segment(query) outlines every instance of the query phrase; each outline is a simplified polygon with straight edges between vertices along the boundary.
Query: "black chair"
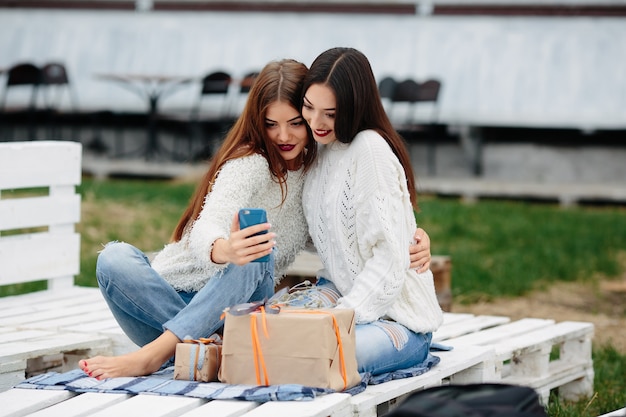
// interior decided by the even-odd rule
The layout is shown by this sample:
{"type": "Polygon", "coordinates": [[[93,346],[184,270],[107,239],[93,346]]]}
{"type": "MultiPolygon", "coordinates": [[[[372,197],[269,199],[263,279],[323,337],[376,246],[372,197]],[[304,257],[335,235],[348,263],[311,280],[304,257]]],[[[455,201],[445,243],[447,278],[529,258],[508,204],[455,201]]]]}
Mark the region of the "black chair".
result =
{"type": "Polygon", "coordinates": [[[392,98],[395,92],[398,83],[396,79],[390,76],[386,76],[378,83],[378,87],[380,98],[387,113],[391,118],[393,108],[392,107],[392,98]]]}
{"type": "Polygon", "coordinates": [[[212,153],[212,146],[225,132],[232,123],[234,119],[231,110],[230,92],[233,81],[232,75],[224,71],[215,71],[207,74],[201,80],[200,92],[192,108],[186,123],[189,134],[188,152],[193,159],[200,160],[209,158],[212,153]],[[212,99],[213,111],[202,112],[203,104],[212,99]],[[205,141],[205,130],[209,131],[209,139],[205,141]],[[194,144],[200,141],[200,146],[199,150],[194,144]]]}
{"type": "Polygon", "coordinates": [[[14,116],[26,115],[25,121],[28,126],[28,135],[30,140],[35,139],[35,118],[37,107],[37,100],[40,86],[42,82],[41,68],[31,63],[26,62],[14,65],[7,71],[6,82],[2,97],[0,101],[0,111],[3,115],[3,119],[7,119],[8,113],[13,113],[14,116]],[[30,88],[30,99],[26,107],[22,106],[13,107],[7,110],[7,98],[11,89],[24,87],[30,88]]]}
{"type": "Polygon", "coordinates": [[[240,94],[245,94],[249,93],[250,90],[259,73],[258,71],[253,71],[246,74],[245,74],[240,83],[240,94]]]}
{"type": "Polygon", "coordinates": [[[397,87],[398,82],[391,76],[384,77],[379,83],[378,87],[381,98],[391,99],[393,96],[397,87]]]}
{"type": "Polygon", "coordinates": [[[29,108],[34,109],[37,107],[37,96],[39,87],[42,81],[42,76],[41,69],[32,63],[22,63],[12,66],[7,72],[7,76],[6,83],[1,102],[0,109],[4,111],[9,90],[13,87],[22,86],[26,86],[31,88],[31,98],[29,104],[29,108]]]}
{"type": "Polygon", "coordinates": [[[230,86],[232,83],[232,77],[229,73],[221,71],[216,71],[209,74],[202,78],[201,83],[201,90],[197,100],[192,110],[192,117],[198,119],[200,118],[200,113],[203,101],[208,97],[217,97],[220,102],[218,106],[220,108],[213,117],[204,117],[207,118],[220,120],[228,115],[229,105],[229,94],[230,86]]]}
{"type": "Polygon", "coordinates": [[[67,92],[71,109],[75,112],[78,108],[78,100],[70,82],[66,68],[62,63],[53,62],[45,64],[41,69],[42,75],[42,84],[44,88],[44,97],[45,103],[48,108],[58,110],[62,101],[62,94],[64,90],[67,92]],[[55,96],[51,98],[51,94],[55,96]]]}
{"type": "MultiPolygon", "coordinates": [[[[42,91],[45,105],[48,112],[49,131],[49,135],[55,139],[61,136],[56,128],[64,122],[71,122],[68,117],[77,112],[78,108],[78,99],[75,92],[72,87],[66,68],[63,63],[51,62],[41,66],[42,78],[42,91]],[[67,93],[69,105],[69,112],[63,111],[63,92],[67,93]]],[[[75,129],[72,129],[72,139],[76,140],[76,134],[75,129]]]]}
{"type": "Polygon", "coordinates": [[[406,135],[427,137],[427,149],[428,171],[431,175],[435,175],[435,147],[436,135],[435,128],[438,120],[439,110],[438,104],[441,87],[441,81],[434,79],[430,79],[421,83],[411,79],[407,79],[397,84],[392,95],[392,103],[407,103],[406,116],[404,121],[396,125],[396,129],[406,135]],[[430,106],[430,111],[415,115],[422,103],[430,106]]]}
{"type": "Polygon", "coordinates": [[[256,71],[252,71],[247,73],[243,76],[239,82],[238,94],[235,95],[230,113],[235,118],[239,116],[245,105],[247,98],[249,92],[256,78],[260,73],[256,71]]]}

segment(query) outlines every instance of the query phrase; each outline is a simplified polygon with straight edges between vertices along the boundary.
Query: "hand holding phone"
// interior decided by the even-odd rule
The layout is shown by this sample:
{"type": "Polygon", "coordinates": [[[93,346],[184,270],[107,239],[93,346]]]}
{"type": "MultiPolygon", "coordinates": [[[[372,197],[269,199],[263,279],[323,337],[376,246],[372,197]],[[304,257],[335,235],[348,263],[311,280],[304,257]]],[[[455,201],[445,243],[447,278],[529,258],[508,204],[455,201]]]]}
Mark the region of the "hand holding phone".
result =
{"type": "MultiPolygon", "coordinates": [[[[260,208],[244,208],[239,211],[239,215],[240,230],[250,226],[267,222],[267,215],[265,210],[260,208]]],[[[266,255],[252,261],[253,262],[269,262],[269,255],[266,255]]],[[[257,233],[253,236],[264,234],[267,234],[267,230],[257,233]]]]}

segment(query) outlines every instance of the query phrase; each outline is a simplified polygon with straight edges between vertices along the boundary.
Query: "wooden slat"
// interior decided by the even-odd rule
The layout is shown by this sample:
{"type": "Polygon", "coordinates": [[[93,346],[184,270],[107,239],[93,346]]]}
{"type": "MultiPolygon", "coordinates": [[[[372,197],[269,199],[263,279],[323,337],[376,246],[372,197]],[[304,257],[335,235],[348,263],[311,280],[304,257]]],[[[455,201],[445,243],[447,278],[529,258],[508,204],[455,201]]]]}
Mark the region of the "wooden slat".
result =
{"type": "Polygon", "coordinates": [[[567,383],[577,379],[582,378],[591,370],[593,374],[593,364],[586,358],[581,358],[577,361],[554,361],[549,364],[549,372],[543,376],[510,377],[506,378],[506,382],[512,384],[529,386],[533,388],[540,388],[544,387],[548,390],[559,387],[567,383]]]}
{"type": "Polygon", "coordinates": [[[31,328],[51,328],[56,329],[61,328],[65,325],[69,326],[88,321],[92,314],[99,320],[104,317],[108,317],[109,312],[104,309],[105,305],[102,305],[103,310],[98,311],[94,311],[95,306],[86,304],[78,304],[57,309],[43,310],[36,310],[28,314],[21,316],[15,316],[6,318],[3,325],[10,326],[27,326],[31,328]]]}
{"type": "Polygon", "coordinates": [[[0,190],[33,187],[43,187],[59,185],[78,185],[81,181],[81,167],[82,147],[80,143],[76,142],[42,141],[34,142],[6,142],[0,143],[0,190]]]}
{"type": "Polygon", "coordinates": [[[54,334],[54,332],[41,330],[20,329],[16,328],[3,328],[0,334],[0,346],[3,344],[8,343],[26,341],[32,339],[48,336],[54,334]]]}
{"type": "Polygon", "coordinates": [[[76,275],[79,271],[80,251],[80,235],[76,233],[66,234],[39,233],[30,235],[8,236],[0,239],[0,285],[5,285],[23,282],[76,275]]]}
{"type": "Polygon", "coordinates": [[[34,358],[46,355],[56,354],[62,352],[78,350],[91,350],[98,351],[98,354],[105,354],[110,353],[111,342],[105,337],[97,335],[70,333],[52,333],[52,334],[27,340],[10,342],[4,343],[0,345],[0,361],[14,361],[34,358]]]}
{"type": "Polygon", "coordinates": [[[257,407],[259,403],[248,401],[224,400],[214,400],[181,415],[181,417],[205,417],[209,416],[230,417],[239,417],[243,415],[247,412],[257,407]]]}
{"type": "Polygon", "coordinates": [[[328,416],[335,417],[345,417],[352,416],[349,402],[350,398],[349,394],[334,393],[318,397],[315,401],[300,401],[296,402],[288,401],[272,401],[265,403],[243,415],[245,417],[263,417],[267,416],[278,417],[324,417],[328,416]]]}
{"type": "Polygon", "coordinates": [[[501,341],[505,341],[510,338],[525,334],[532,331],[550,326],[555,322],[552,320],[538,319],[522,319],[511,323],[501,325],[493,328],[489,328],[481,331],[469,332],[463,336],[452,338],[446,341],[456,346],[477,345],[490,345],[501,341]]]}
{"type": "Polygon", "coordinates": [[[593,324],[584,322],[561,322],[552,326],[521,334],[515,337],[505,339],[498,343],[492,344],[496,352],[496,356],[509,358],[513,354],[518,355],[537,350],[541,348],[546,344],[553,346],[568,340],[587,336],[591,337],[593,333],[593,324]]]}
{"type": "Polygon", "coordinates": [[[126,401],[117,403],[105,409],[89,415],[93,417],[127,416],[140,417],[170,417],[178,416],[184,413],[200,406],[206,402],[206,400],[185,397],[173,396],[167,396],[145,395],[140,394],[132,397],[126,401]]]}
{"type": "Polygon", "coordinates": [[[70,288],[57,291],[41,291],[13,296],[2,297],[0,304],[0,319],[13,316],[39,311],[49,311],[77,305],[89,304],[94,306],[94,310],[106,305],[106,304],[99,289],[94,287],[87,287],[73,286],[70,288]]]}
{"type": "Polygon", "coordinates": [[[39,390],[17,389],[0,392],[0,403],[3,405],[0,409],[0,416],[5,417],[15,417],[24,416],[37,411],[66,400],[76,395],[76,394],[69,391],[61,390],[39,390]]]}
{"type": "Polygon", "coordinates": [[[114,405],[130,398],[131,396],[127,394],[107,393],[84,393],[52,406],[41,410],[28,416],[30,417],[80,417],[104,410],[114,405]]]}
{"type": "Polygon", "coordinates": [[[466,315],[461,318],[447,321],[446,322],[445,317],[451,317],[448,315],[444,315],[444,323],[437,331],[433,333],[433,341],[438,342],[444,342],[449,339],[478,331],[484,329],[489,328],[506,323],[510,321],[509,317],[499,316],[490,316],[482,315],[480,316],[466,315]]]}
{"type": "Polygon", "coordinates": [[[68,224],[73,225],[80,221],[80,196],[77,194],[63,195],[32,197],[0,200],[0,231],[63,224],[68,224]]]}

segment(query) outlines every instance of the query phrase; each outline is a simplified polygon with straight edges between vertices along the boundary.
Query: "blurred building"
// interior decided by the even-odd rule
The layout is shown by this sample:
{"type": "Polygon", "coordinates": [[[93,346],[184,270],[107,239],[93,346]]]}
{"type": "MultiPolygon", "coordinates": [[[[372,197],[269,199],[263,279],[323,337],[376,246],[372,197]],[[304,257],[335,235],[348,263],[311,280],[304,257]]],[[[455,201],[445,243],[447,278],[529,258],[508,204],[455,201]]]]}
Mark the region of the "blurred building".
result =
{"type": "MultiPolygon", "coordinates": [[[[512,0],[405,0],[225,1],[196,0],[178,1],[142,0],[0,0],[0,68],[6,69],[16,63],[62,61],[66,66],[82,112],[109,109],[116,112],[139,113],[147,111],[147,100],[97,76],[104,74],[148,74],[199,78],[211,71],[223,70],[238,78],[263,66],[267,61],[290,56],[309,65],[318,53],[333,46],[350,46],[361,50],[370,58],[376,78],[415,79],[421,81],[433,78],[442,81],[436,114],[416,111],[417,123],[438,125],[435,169],[426,170],[427,142],[416,139],[414,152],[419,174],[454,177],[483,176],[545,182],[626,182],[626,0],[560,0],[550,1],[512,0]]],[[[161,112],[185,112],[198,98],[200,83],[175,90],[159,103],[161,112]]],[[[405,104],[394,105],[389,111],[398,122],[404,122],[412,110],[405,104]]],[[[12,105],[31,99],[27,91],[11,95],[12,105]]]]}

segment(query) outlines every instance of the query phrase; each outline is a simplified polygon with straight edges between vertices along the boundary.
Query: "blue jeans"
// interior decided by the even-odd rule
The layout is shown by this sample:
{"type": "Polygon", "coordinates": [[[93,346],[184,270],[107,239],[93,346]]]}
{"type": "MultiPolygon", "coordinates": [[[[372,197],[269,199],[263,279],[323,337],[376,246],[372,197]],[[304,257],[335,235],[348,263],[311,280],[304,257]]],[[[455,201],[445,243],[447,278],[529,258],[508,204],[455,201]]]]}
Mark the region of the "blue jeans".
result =
{"type": "Polygon", "coordinates": [[[98,256],[96,274],[100,289],[109,307],[120,326],[130,339],[139,346],[143,346],[160,336],[165,330],[169,330],[181,340],[188,337],[196,339],[210,336],[222,327],[223,322],[220,318],[224,309],[236,304],[260,300],[266,297],[271,297],[274,292],[274,253],[270,257],[269,262],[263,263],[253,262],[243,266],[229,265],[222,274],[210,278],[207,283],[200,291],[189,293],[177,291],[151,267],[148,257],[141,251],[130,244],[119,242],[110,242],[98,256]]]}
{"type": "MultiPolygon", "coordinates": [[[[394,321],[380,319],[375,322],[355,325],[356,348],[356,356],[359,373],[368,373],[376,375],[417,366],[421,364],[428,358],[432,339],[432,333],[415,333],[404,326],[394,321]]],[[[296,307],[315,308],[327,308],[334,307],[341,295],[332,282],[321,277],[315,286],[294,291],[289,294],[276,294],[272,301],[296,307]]]]}

